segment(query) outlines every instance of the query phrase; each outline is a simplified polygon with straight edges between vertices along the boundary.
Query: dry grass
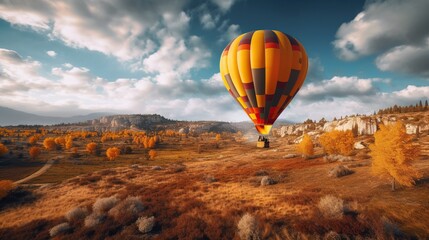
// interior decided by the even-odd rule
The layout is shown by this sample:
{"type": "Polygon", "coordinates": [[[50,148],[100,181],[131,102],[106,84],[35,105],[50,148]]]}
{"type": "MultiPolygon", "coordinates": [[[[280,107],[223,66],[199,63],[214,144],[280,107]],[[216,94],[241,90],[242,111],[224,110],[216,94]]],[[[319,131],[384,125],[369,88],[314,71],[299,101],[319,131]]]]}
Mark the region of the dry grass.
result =
{"type": "MultiPolygon", "coordinates": [[[[64,239],[131,239],[142,235],[135,221],[140,217],[153,216],[156,220],[148,236],[158,239],[240,239],[237,226],[244,214],[249,213],[258,218],[257,225],[261,239],[310,239],[315,236],[323,237],[332,231],[344,236],[352,237],[359,236],[377,238],[393,236],[419,237],[423,239],[429,237],[429,200],[429,181],[422,179],[415,188],[404,188],[392,193],[389,188],[389,183],[370,175],[370,166],[363,164],[355,169],[355,173],[345,178],[331,178],[326,174],[336,163],[325,163],[321,157],[310,161],[296,157],[284,159],[293,149],[279,140],[272,139],[272,149],[255,149],[252,143],[223,142],[219,149],[212,149],[200,154],[185,145],[188,156],[179,154],[180,142],[172,144],[172,149],[168,149],[167,144],[156,150],[160,153],[155,161],[139,160],[139,149],[133,149],[133,154],[119,156],[118,161],[124,161],[126,166],[113,169],[102,169],[118,166],[108,163],[96,172],[76,177],[59,184],[54,184],[33,191],[38,197],[34,202],[5,208],[0,213],[0,220],[7,219],[9,221],[0,221],[0,237],[7,239],[49,239],[49,229],[65,221],[64,214],[77,206],[90,209],[96,199],[116,196],[118,202],[110,209],[114,209],[130,196],[138,197],[144,208],[136,214],[127,216],[103,210],[99,222],[93,227],[86,228],[78,224],[70,223],[73,228],[73,232],[57,235],[64,239]],[[345,211],[342,218],[323,218],[316,206],[321,198],[327,195],[336,195],[347,203],[357,202],[351,211],[345,211]],[[278,184],[268,187],[259,187],[255,180],[260,181],[263,176],[269,176],[276,180],[278,184]],[[207,176],[213,177],[216,181],[207,181],[207,176]],[[155,170],[151,166],[163,166],[155,170]],[[139,167],[130,167],[131,163],[139,167]],[[26,230],[26,234],[17,232],[26,230]]],[[[421,160],[417,166],[427,179],[429,175],[429,163],[421,160]]],[[[357,158],[355,164],[366,163],[367,160],[357,158]]],[[[94,166],[84,162],[78,166],[94,166]]]]}

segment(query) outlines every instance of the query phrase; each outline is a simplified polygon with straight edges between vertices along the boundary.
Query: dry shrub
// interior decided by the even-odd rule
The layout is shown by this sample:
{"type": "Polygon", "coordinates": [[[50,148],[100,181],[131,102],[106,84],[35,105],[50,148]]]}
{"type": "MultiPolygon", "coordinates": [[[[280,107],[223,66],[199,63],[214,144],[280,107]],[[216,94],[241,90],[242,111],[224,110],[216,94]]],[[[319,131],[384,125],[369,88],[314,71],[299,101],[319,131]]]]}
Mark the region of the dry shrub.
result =
{"type": "Polygon", "coordinates": [[[348,162],[353,161],[352,157],[348,156],[338,155],[334,154],[332,155],[328,155],[323,158],[325,162],[329,163],[338,161],[339,162],[348,162]]]}
{"type": "Polygon", "coordinates": [[[323,240],[340,240],[342,239],[340,234],[337,233],[333,231],[331,231],[326,234],[325,235],[323,238],[323,240]]]}
{"type": "Polygon", "coordinates": [[[71,228],[70,224],[66,222],[59,224],[53,227],[49,230],[49,233],[51,237],[54,237],[60,234],[68,232],[71,228]]]}
{"type": "Polygon", "coordinates": [[[157,152],[154,150],[150,150],[149,153],[148,153],[151,160],[154,160],[157,155],[157,152]]]}
{"type": "Polygon", "coordinates": [[[344,176],[349,175],[353,173],[354,173],[354,171],[350,169],[346,166],[342,165],[339,165],[330,170],[328,175],[331,177],[336,177],[338,178],[344,176]]]}
{"type": "Polygon", "coordinates": [[[160,166],[154,166],[153,165],[152,170],[161,170],[164,169],[160,166]]]}
{"type": "Polygon", "coordinates": [[[137,224],[138,230],[142,233],[146,233],[151,232],[155,224],[155,220],[153,216],[150,217],[140,217],[136,222],[136,226],[137,224]]]}
{"type": "Polygon", "coordinates": [[[239,237],[243,240],[259,240],[259,231],[257,222],[255,218],[255,217],[248,213],[246,213],[246,214],[242,216],[237,225],[239,237]]]}
{"type": "Polygon", "coordinates": [[[217,181],[217,180],[214,176],[210,175],[206,175],[204,178],[204,181],[207,183],[212,183],[217,181]]]}
{"type": "Polygon", "coordinates": [[[343,216],[344,210],[344,205],[343,200],[334,196],[330,195],[325,195],[327,196],[322,197],[319,202],[317,206],[320,211],[324,217],[329,218],[340,218],[343,216]]]}
{"type": "Polygon", "coordinates": [[[93,212],[93,213],[87,216],[84,221],[84,226],[88,228],[91,228],[96,226],[103,222],[106,218],[106,216],[105,214],[101,214],[93,212]]]}
{"type": "Polygon", "coordinates": [[[260,184],[262,186],[266,186],[275,184],[274,178],[273,180],[272,178],[268,176],[263,176],[265,177],[262,177],[260,184]]]}
{"type": "Polygon", "coordinates": [[[100,198],[98,198],[93,205],[93,212],[97,214],[103,214],[107,212],[117,204],[119,200],[114,196],[110,196],[112,197],[100,198]]]}
{"type": "Polygon", "coordinates": [[[88,214],[88,210],[86,208],[82,207],[76,207],[72,209],[65,214],[65,218],[71,223],[75,223],[80,222],[85,219],[85,218],[88,214]]]}
{"type": "Polygon", "coordinates": [[[127,197],[127,198],[109,210],[108,215],[114,217],[112,218],[116,221],[126,225],[136,220],[138,216],[144,209],[144,207],[142,201],[137,197],[127,197]]]}
{"type": "Polygon", "coordinates": [[[0,180],[0,199],[1,199],[7,196],[11,190],[13,190],[15,187],[14,183],[10,180],[0,180]]]}

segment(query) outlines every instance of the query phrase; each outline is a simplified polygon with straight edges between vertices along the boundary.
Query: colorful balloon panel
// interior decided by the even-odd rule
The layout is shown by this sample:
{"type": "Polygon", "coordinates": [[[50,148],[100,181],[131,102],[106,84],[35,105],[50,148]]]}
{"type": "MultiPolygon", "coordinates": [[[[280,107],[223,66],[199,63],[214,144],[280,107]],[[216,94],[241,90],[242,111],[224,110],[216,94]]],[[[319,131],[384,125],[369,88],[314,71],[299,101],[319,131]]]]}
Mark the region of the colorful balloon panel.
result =
{"type": "Polygon", "coordinates": [[[258,30],[243,34],[234,39],[223,51],[220,60],[220,72],[225,86],[234,99],[238,102],[253,122],[259,133],[265,135],[269,134],[271,127],[299,90],[305,79],[308,68],[308,58],[304,48],[296,39],[279,31],[263,30],[258,30]]]}

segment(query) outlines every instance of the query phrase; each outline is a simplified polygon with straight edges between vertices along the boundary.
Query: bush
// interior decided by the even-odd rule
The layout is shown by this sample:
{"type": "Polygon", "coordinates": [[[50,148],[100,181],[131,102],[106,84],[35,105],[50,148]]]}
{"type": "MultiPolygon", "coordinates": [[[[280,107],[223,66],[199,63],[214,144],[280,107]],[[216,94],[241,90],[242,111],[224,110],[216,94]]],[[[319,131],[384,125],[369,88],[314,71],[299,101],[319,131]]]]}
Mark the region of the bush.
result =
{"type": "Polygon", "coordinates": [[[88,214],[88,212],[86,208],[80,207],[76,207],[72,209],[65,214],[65,218],[70,222],[79,222],[85,219],[85,218],[88,214]]]}
{"type": "Polygon", "coordinates": [[[154,150],[150,150],[149,153],[148,153],[151,160],[155,159],[156,155],[157,157],[157,152],[154,150]]]}
{"type": "Polygon", "coordinates": [[[53,150],[57,148],[57,144],[55,143],[55,139],[51,137],[49,137],[45,139],[44,140],[43,144],[46,149],[49,150],[53,150]]]}
{"type": "Polygon", "coordinates": [[[137,218],[139,213],[143,211],[144,209],[143,203],[141,201],[138,197],[127,197],[127,198],[118,204],[114,207],[109,210],[108,215],[113,217],[116,221],[123,223],[128,223],[133,222],[137,218]]]}
{"type": "Polygon", "coordinates": [[[250,214],[246,213],[240,220],[237,225],[239,237],[243,240],[259,240],[259,232],[256,219],[250,214]]]}
{"type": "Polygon", "coordinates": [[[323,239],[324,240],[339,240],[343,239],[340,237],[342,236],[337,233],[338,232],[331,231],[326,234],[325,235],[323,239]]]}
{"type": "Polygon", "coordinates": [[[84,226],[90,228],[95,226],[101,223],[105,220],[106,217],[105,214],[102,214],[92,213],[85,218],[84,222],[84,226]]]}
{"type": "Polygon", "coordinates": [[[314,148],[313,143],[311,138],[308,134],[304,134],[304,135],[301,141],[297,146],[297,151],[303,155],[306,159],[310,156],[314,154],[314,148]]]}
{"type": "Polygon", "coordinates": [[[339,165],[329,171],[329,176],[332,177],[340,177],[352,174],[355,172],[347,167],[348,166],[339,165]]]}
{"type": "Polygon", "coordinates": [[[9,180],[0,180],[0,199],[4,198],[5,197],[9,194],[9,192],[15,188],[15,186],[13,182],[9,180]]]}
{"type": "Polygon", "coordinates": [[[324,157],[324,161],[328,163],[339,161],[337,162],[348,162],[353,161],[352,157],[348,156],[339,155],[333,154],[334,155],[329,155],[324,157]]]}
{"type": "Polygon", "coordinates": [[[41,151],[39,147],[35,146],[31,147],[29,150],[29,154],[32,159],[33,160],[34,160],[40,155],[41,151]]]}
{"type": "Polygon", "coordinates": [[[65,222],[60,224],[59,224],[53,227],[49,230],[49,233],[51,237],[54,237],[62,233],[64,233],[70,230],[71,228],[69,224],[70,223],[65,222]]]}
{"type": "Polygon", "coordinates": [[[109,160],[113,160],[117,158],[120,154],[120,149],[116,147],[111,147],[106,150],[106,156],[107,156],[109,160]]]}
{"type": "Polygon", "coordinates": [[[326,153],[331,154],[336,154],[349,155],[353,149],[354,145],[354,139],[352,131],[344,131],[332,130],[334,131],[324,133],[319,137],[319,141],[326,153]]]}
{"type": "Polygon", "coordinates": [[[95,154],[97,148],[97,144],[93,142],[89,143],[86,145],[86,150],[91,154],[95,154]]]}
{"type": "Polygon", "coordinates": [[[150,232],[153,229],[155,222],[153,215],[152,217],[140,217],[136,222],[136,226],[137,224],[138,230],[142,233],[146,233],[150,232]]]}
{"type": "Polygon", "coordinates": [[[8,148],[1,143],[0,144],[0,156],[1,156],[9,152],[8,148]]]}
{"type": "Polygon", "coordinates": [[[275,184],[275,182],[272,178],[268,176],[264,176],[263,178],[262,176],[261,183],[260,185],[263,186],[271,185],[275,184]]]}
{"type": "Polygon", "coordinates": [[[320,211],[324,217],[329,218],[341,218],[343,215],[344,211],[344,207],[343,200],[334,196],[330,195],[328,195],[321,198],[317,206],[320,211]]]}
{"type": "Polygon", "coordinates": [[[96,201],[93,205],[93,212],[98,214],[102,214],[105,213],[115,206],[117,204],[118,200],[116,197],[112,196],[110,197],[104,198],[100,198],[96,200],[96,201]]]}

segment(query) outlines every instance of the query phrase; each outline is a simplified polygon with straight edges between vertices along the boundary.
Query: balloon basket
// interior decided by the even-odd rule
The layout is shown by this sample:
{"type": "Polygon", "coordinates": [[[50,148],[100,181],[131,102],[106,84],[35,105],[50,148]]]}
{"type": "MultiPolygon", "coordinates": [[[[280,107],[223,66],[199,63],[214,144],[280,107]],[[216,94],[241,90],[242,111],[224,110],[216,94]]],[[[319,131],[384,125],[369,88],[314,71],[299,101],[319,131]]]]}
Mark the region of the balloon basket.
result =
{"type": "Polygon", "coordinates": [[[266,138],[262,136],[260,136],[257,142],[256,147],[259,148],[269,148],[269,143],[270,143],[268,139],[269,138],[266,138]]]}

